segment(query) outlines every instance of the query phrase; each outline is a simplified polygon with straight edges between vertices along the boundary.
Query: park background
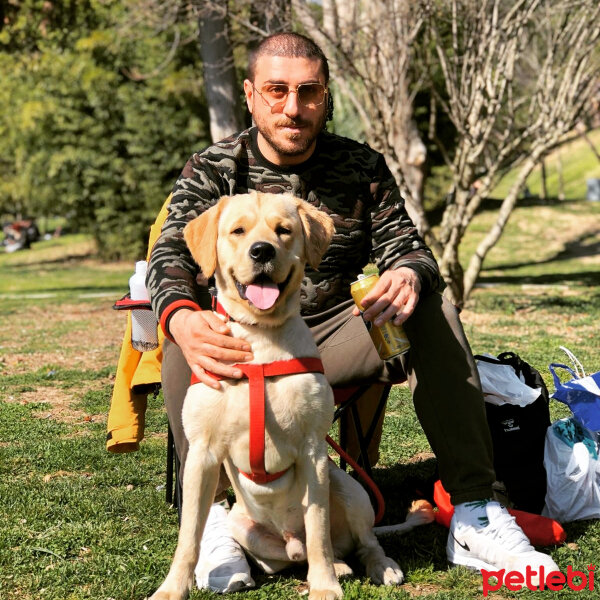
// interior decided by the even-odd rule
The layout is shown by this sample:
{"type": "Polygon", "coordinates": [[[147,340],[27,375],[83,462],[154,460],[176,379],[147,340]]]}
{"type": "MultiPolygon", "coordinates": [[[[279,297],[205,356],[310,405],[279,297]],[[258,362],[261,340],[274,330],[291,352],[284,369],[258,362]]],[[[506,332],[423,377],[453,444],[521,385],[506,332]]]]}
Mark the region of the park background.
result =
{"type": "MultiPolygon", "coordinates": [[[[444,268],[475,353],[513,350],[540,370],[552,390],[547,364],[565,359],[558,345],[571,347],[589,371],[598,370],[600,202],[588,201],[587,181],[600,178],[598,115],[598,6],[592,2],[551,2],[414,2],[410,12],[405,2],[144,2],[11,0],[0,4],[0,213],[4,221],[34,215],[43,236],[29,250],[0,254],[0,593],[2,599],[139,599],[151,593],[166,574],[176,541],[177,513],[164,501],[166,420],[160,395],[149,400],[145,439],[138,453],[114,456],[104,450],[106,418],[125,318],[110,307],[125,292],[135,259],[144,258],[149,227],[190,153],[207,145],[228,116],[216,114],[210,99],[210,40],[226,41],[233,60],[216,65],[221,76],[229,65],[235,88],[239,89],[248,48],[266,31],[291,25],[327,42],[336,108],[331,130],[363,140],[384,151],[423,231],[444,268]],[[382,71],[383,57],[399,59],[382,71]],[[366,58],[365,47],[378,48],[366,58]]],[[[407,574],[407,585],[392,591],[372,586],[359,576],[343,584],[348,598],[480,598],[481,578],[462,569],[448,571],[445,559],[446,530],[432,524],[402,538],[386,537],[383,544],[407,574]]],[[[436,465],[414,415],[408,389],[398,385],[390,398],[376,479],[387,496],[387,522],[401,520],[411,499],[428,491],[436,465]]],[[[568,543],[551,551],[561,568],[572,565],[583,570],[600,555],[600,524],[595,521],[567,525],[568,543]]],[[[292,598],[302,591],[302,569],[281,576],[259,578],[260,587],[246,598],[292,598]]],[[[247,123],[237,92],[226,102],[241,125],[247,123]]],[[[567,416],[568,410],[553,401],[552,418],[567,416]]],[[[504,588],[496,598],[515,597],[504,588]]],[[[213,597],[196,590],[191,598],[213,597]]]]}

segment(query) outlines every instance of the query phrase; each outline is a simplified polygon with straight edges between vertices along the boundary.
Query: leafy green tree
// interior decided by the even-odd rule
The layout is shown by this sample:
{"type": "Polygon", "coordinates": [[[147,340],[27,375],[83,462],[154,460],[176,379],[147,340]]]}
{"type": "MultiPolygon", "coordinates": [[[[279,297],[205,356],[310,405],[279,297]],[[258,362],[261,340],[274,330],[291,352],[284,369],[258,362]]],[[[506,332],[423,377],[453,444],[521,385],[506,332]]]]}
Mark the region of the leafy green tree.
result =
{"type": "Polygon", "coordinates": [[[102,256],[137,258],[145,255],[148,229],[191,151],[208,143],[207,114],[195,52],[181,43],[165,65],[164,60],[172,44],[169,33],[146,30],[135,38],[123,36],[120,25],[128,16],[121,1],[54,2],[26,0],[9,4],[0,35],[0,105],[11,108],[0,115],[0,212],[66,216],[70,227],[92,232],[102,256]]]}

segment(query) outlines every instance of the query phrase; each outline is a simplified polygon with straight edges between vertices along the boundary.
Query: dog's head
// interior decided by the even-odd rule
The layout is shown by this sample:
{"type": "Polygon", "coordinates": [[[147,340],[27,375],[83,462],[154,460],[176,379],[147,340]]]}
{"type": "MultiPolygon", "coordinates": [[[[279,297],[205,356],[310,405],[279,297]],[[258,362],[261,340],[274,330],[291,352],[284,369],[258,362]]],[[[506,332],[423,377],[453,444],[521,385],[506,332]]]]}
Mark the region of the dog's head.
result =
{"type": "Polygon", "coordinates": [[[184,237],[192,255],[207,278],[215,274],[220,301],[233,318],[242,322],[278,325],[298,309],[300,287],[306,262],[316,269],[330,242],[334,229],[331,218],[308,203],[290,195],[252,192],[241,195],[222,197],[217,204],[189,223],[184,230],[184,237]]]}

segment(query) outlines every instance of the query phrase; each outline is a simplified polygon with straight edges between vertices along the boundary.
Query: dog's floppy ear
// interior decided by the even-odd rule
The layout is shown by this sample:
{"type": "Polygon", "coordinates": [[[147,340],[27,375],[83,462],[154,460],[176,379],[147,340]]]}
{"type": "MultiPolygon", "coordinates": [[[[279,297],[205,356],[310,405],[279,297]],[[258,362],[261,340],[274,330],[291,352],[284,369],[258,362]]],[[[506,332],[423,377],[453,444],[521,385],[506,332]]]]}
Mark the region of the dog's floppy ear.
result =
{"type": "Polygon", "coordinates": [[[307,202],[303,201],[299,201],[298,208],[299,215],[303,226],[305,242],[305,254],[307,262],[316,270],[331,241],[335,229],[333,221],[327,214],[319,210],[307,202]]]}
{"type": "Polygon", "coordinates": [[[210,277],[215,273],[217,262],[217,247],[218,225],[220,216],[227,199],[227,197],[222,197],[218,203],[188,223],[183,230],[184,238],[193,258],[200,267],[205,277],[210,277]]]}

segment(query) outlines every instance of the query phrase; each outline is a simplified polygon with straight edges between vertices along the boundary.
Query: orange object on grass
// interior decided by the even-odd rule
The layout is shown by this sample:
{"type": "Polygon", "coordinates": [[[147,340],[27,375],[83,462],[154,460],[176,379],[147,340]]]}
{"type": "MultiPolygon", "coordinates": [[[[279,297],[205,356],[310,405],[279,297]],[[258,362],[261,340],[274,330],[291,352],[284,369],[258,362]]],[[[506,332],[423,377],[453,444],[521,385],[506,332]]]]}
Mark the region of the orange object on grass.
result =
{"type": "MultiPolygon", "coordinates": [[[[566,533],[560,523],[552,519],[539,515],[514,509],[508,509],[508,512],[515,517],[517,523],[523,530],[533,545],[540,546],[547,546],[561,544],[566,540],[566,533]]],[[[451,503],[450,496],[443,487],[441,481],[439,480],[434,483],[434,501],[438,509],[435,513],[435,518],[436,522],[449,528],[452,516],[454,512],[454,507],[451,503]]]]}

